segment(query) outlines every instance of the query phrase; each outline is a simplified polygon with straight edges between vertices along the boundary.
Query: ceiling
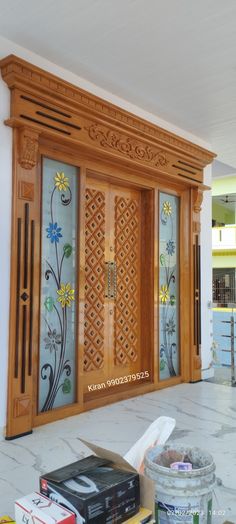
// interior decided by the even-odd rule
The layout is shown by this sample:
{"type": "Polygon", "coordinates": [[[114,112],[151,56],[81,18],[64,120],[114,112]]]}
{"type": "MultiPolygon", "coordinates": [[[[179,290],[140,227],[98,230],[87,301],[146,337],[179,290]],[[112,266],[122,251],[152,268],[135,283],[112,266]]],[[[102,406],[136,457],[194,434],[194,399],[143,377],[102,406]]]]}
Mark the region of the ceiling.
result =
{"type": "MultiPolygon", "coordinates": [[[[235,167],[233,166],[231,166],[220,161],[215,159],[213,162],[212,167],[212,174],[214,179],[218,178],[227,177],[231,175],[234,176],[235,174],[235,167]]],[[[235,182],[236,184],[236,180],[235,178],[235,182]]]]}
{"type": "Polygon", "coordinates": [[[234,193],[233,193],[229,195],[223,195],[213,196],[212,199],[214,203],[216,203],[221,206],[226,210],[236,211],[236,194],[234,193]],[[228,199],[228,203],[227,201],[228,199]]]}
{"type": "Polygon", "coordinates": [[[220,161],[232,167],[231,173],[236,167],[236,0],[230,0],[66,0],[42,0],[38,2],[29,0],[0,0],[0,34],[63,67],[87,79],[121,97],[198,136],[211,144],[220,161]]]}

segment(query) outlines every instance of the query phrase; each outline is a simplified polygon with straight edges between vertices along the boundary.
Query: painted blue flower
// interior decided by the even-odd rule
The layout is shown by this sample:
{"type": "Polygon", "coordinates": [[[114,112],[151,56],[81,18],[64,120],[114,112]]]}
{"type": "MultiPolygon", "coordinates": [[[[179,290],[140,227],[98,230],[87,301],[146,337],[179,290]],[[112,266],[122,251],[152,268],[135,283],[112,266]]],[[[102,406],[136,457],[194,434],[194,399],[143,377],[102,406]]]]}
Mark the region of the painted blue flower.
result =
{"type": "Polygon", "coordinates": [[[166,245],[166,250],[169,255],[173,255],[175,251],[175,245],[174,241],[170,240],[169,240],[166,245]]]}
{"type": "Polygon", "coordinates": [[[58,227],[57,222],[53,223],[49,223],[49,227],[46,230],[48,234],[47,235],[47,239],[48,237],[51,241],[51,243],[58,243],[60,238],[62,237],[61,230],[63,228],[58,227]]]}

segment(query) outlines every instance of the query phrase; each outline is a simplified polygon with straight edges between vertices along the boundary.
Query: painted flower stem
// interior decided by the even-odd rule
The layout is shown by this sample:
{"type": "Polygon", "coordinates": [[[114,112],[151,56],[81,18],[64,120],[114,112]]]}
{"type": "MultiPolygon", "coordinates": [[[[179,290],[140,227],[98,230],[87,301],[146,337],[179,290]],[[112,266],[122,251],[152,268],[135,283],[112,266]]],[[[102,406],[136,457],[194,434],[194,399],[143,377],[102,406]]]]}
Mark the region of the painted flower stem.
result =
{"type": "Polygon", "coordinates": [[[53,199],[56,188],[55,186],[53,190],[54,191],[52,191],[50,203],[51,218],[52,224],[54,223],[53,214],[53,199]]]}
{"type": "Polygon", "coordinates": [[[62,269],[63,263],[65,256],[65,252],[64,252],[62,257],[61,260],[59,272],[59,281],[61,285],[61,279],[62,269]]]}
{"type": "Polygon", "coordinates": [[[52,409],[59,390],[62,389],[63,393],[69,392],[71,387],[69,379],[65,379],[65,386],[63,390],[64,379],[60,384],[64,371],[67,377],[71,374],[71,367],[68,360],[65,360],[67,337],[67,307],[71,305],[71,301],[74,300],[74,291],[69,283],[65,284],[61,284],[62,272],[64,262],[66,258],[69,258],[72,252],[72,248],[70,244],[64,244],[63,253],[59,261],[58,243],[62,237],[61,228],[54,220],[53,203],[55,191],[69,191],[69,198],[66,198],[63,192],[60,198],[62,206],[67,206],[71,203],[72,195],[69,185],[69,179],[62,173],[57,172],[55,178],[55,184],[51,194],[50,203],[50,210],[51,222],[47,230],[47,236],[53,246],[54,243],[56,268],[55,270],[47,259],[46,262],[48,269],[45,274],[46,281],[52,276],[54,280],[58,297],[57,299],[60,304],[60,312],[54,303],[54,299],[49,296],[45,302],[45,306],[48,311],[54,311],[58,319],[60,330],[60,338],[56,333],[56,329],[51,328],[49,322],[45,319],[48,330],[48,336],[46,339],[46,348],[50,348],[50,352],[54,351],[54,364],[46,363],[41,367],[41,376],[43,380],[48,379],[48,392],[43,407],[41,411],[44,412],[52,409]],[[60,345],[60,351],[59,358],[57,358],[57,344],[60,345]]]}
{"type": "Polygon", "coordinates": [[[60,287],[60,275],[59,266],[58,251],[57,243],[55,243],[56,259],[57,269],[58,279],[58,283],[60,287]]]}
{"type": "MultiPolygon", "coordinates": [[[[46,263],[48,265],[49,269],[46,273],[47,275],[48,271],[52,274],[52,275],[55,281],[57,287],[59,288],[60,286],[59,287],[59,282],[54,270],[53,269],[51,265],[47,260],[46,263]]],[[[46,275],[46,279],[48,279],[47,277],[46,275]]]]}
{"type": "Polygon", "coordinates": [[[63,371],[64,360],[66,347],[66,325],[67,323],[66,306],[63,311],[63,318],[62,323],[64,336],[63,340],[61,353],[59,362],[58,369],[53,386],[52,391],[52,393],[49,401],[49,405],[48,409],[52,409],[56,397],[58,385],[63,371]]]}

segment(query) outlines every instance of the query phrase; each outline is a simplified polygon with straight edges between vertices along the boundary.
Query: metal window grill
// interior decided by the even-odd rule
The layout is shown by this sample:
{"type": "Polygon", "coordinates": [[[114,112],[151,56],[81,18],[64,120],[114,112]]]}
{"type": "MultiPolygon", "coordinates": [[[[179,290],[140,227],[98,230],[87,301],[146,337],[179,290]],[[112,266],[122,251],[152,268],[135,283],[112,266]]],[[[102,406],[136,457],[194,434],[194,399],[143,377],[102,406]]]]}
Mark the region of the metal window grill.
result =
{"type": "Polygon", "coordinates": [[[223,351],[232,353],[231,354],[231,385],[236,388],[235,371],[235,337],[236,339],[235,332],[235,326],[236,322],[234,321],[234,317],[233,312],[229,320],[225,321],[222,321],[222,323],[225,323],[229,325],[229,334],[227,335],[222,335],[222,337],[230,338],[230,349],[228,350],[223,350],[223,351]]]}
{"type": "Polygon", "coordinates": [[[213,302],[216,306],[221,307],[236,307],[235,276],[235,268],[230,268],[226,269],[222,269],[217,271],[213,270],[213,302]]]}
{"type": "Polygon", "coordinates": [[[228,308],[231,312],[230,320],[224,320],[220,322],[224,323],[229,325],[228,334],[223,334],[220,336],[230,339],[230,349],[223,349],[224,352],[230,353],[231,365],[231,384],[234,388],[236,386],[235,373],[235,329],[234,310],[236,310],[236,292],[235,279],[236,275],[235,268],[226,268],[228,269],[213,270],[213,303],[215,307],[221,307],[228,308]]]}

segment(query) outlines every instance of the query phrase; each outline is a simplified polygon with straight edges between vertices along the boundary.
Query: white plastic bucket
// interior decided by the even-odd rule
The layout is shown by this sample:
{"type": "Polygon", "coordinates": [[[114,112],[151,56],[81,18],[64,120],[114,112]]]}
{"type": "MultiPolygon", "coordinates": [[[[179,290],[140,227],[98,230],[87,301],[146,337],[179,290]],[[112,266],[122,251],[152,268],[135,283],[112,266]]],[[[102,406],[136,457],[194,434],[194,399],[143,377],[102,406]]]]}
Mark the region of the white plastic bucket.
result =
{"type": "Polygon", "coordinates": [[[171,443],[162,447],[151,448],[147,452],[144,459],[144,474],[155,482],[155,512],[156,524],[212,524],[212,494],[215,481],[215,465],[212,456],[208,453],[196,447],[188,447],[176,445],[171,443]],[[169,468],[170,463],[180,456],[187,457],[187,462],[191,462],[193,466],[192,471],[180,471],[169,468]]]}

